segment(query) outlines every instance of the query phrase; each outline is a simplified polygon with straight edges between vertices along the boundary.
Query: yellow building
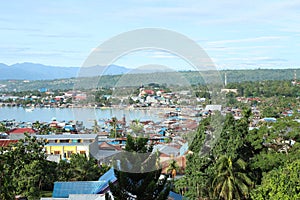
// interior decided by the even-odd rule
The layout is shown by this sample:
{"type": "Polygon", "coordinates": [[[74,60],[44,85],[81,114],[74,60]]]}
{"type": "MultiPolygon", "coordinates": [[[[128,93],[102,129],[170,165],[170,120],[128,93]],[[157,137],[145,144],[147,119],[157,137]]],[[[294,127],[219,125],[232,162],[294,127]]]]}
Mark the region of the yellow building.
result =
{"type": "Polygon", "coordinates": [[[70,159],[71,155],[74,154],[84,154],[88,157],[95,155],[96,155],[99,149],[98,146],[98,135],[96,134],[64,134],[60,135],[37,135],[37,138],[41,138],[46,139],[47,143],[45,147],[46,154],[51,155],[59,155],[61,160],[62,159],[70,159]]]}

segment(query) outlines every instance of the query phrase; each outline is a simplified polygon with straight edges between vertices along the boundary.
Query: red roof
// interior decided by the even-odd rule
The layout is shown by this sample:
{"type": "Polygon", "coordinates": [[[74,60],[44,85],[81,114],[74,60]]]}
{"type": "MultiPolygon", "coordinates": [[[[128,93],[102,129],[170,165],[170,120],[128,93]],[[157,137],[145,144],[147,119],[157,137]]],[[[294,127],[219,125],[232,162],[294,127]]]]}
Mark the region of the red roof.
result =
{"type": "Polygon", "coordinates": [[[11,130],[7,133],[12,134],[22,134],[27,133],[32,134],[38,132],[31,128],[15,128],[11,130]]]}
{"type": "Polygon", "coordinates": [[[6,147],[10,144],[19,142],[17,141],[19,140],[14,140],[4,139],[0,139],[0,147],[6,147]]]}
{"type": "Polygon", "coordinates": [[[147,94],[151,94],[152,96],[155,92],[152,90],[145,90],[143,91],[147,94]]]}

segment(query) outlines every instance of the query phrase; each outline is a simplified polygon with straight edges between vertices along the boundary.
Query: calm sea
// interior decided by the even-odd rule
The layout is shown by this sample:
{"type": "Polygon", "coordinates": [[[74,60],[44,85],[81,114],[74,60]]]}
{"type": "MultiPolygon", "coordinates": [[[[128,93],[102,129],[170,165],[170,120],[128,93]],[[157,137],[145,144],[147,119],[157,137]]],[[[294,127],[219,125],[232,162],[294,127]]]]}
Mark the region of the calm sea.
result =
{"type": "Polygon", "coordinates": [[[21,122],[32,122],[36,121],[45,122],[50,122],[54,117],[58,121],[68,121],[72,120],[83,121],[85,127],[90,128],[94,124],[94,120],[101,121],[109,119],[116,116],[118,120],[121,120],[124,115],[128,124],[129,121],[138,119],[142,121],[145,120],[152,120],[156,122],[160,120],[164,110],[152,109],[148,110],[132,109],[117,109],[113,108],[103,109],[81,108],[36,108],[30,112],[27,111],[23,108],[13,107],[0,107],[0,120],[9,120],[14,119],[21,122]]]}

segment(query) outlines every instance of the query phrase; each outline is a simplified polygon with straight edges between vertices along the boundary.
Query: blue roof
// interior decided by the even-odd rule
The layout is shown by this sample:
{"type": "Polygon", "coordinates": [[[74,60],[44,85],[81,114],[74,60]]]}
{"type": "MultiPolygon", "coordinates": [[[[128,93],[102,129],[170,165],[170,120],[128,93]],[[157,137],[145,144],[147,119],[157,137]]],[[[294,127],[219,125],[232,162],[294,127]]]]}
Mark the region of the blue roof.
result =
{"type": "Polygon", "coordinates": [[[78,182],[55,182],[54,184],[54,188],[52,197],[55,198],[68,198],[70,194],[98,194],[103,186],[107,183],[104,181],[82,181],[78,182]]]}
{"type": "Polygon", "coordinates": [[[276,118],[263,118],[264,121],[269,122],[276,122],[276,118]]]}
{"type": "Polygon", "coordinates": [[[109,187],[109,182],[114,183],[117,179],[114,173],[114,168],[112,167],[111,166],[110,170],[109,170],[99,178],[99,181],[102,181],[106,183],[100,188],[100,192],[101,194],[104,190],[105,192],[105,189],[109,187]]]}
{"type": "MultiPolygon", "coordinates": [[[[118,179],[115,176],[114,172],[114,168],[110,168],[105,174],[100,177],[98,181],[85,181],[65,182],[55,182],[54,184],[54,188],[52,196],[54,198],[69,198],[70,193],[71,194],[99,194],[105,190],[108,186],[109,182],[114,182],[118,179]]],[[[169,196],[175,200],[183,200],[182,196],[178,194],[171,191],[170,190],[169,196]]]]}
{"type": "Polygon", "coordinates": [[[174,199],[175,200],[182,200],[183,199],[181,195],[173,192],[171,191],[170,190],[169,197],[170,197],[174,199]]]}
{"type": "Polygon", "coordinates": [[[113,182],[117,180],[117,179],[114,173],[114,168],[112,167],[111,166],[110,170],[109,170],[99,178],[99,181],[113,182]]]}
{"type": "Polygon", "coordinates": [[[161,130],[162,131],[166,131],[168,129],[166,127],[162,127],[161,130]]]}
{"type": "Polygon", "coordinates": [[[114,182],[118,179],[115,176],[113,167],[101,176],[98,181],[87,181],[67,182],[54,182],[53,198],[68,198],[70,194],[98,194],[104,191],[109,186],[109,182],[114,182]]]}

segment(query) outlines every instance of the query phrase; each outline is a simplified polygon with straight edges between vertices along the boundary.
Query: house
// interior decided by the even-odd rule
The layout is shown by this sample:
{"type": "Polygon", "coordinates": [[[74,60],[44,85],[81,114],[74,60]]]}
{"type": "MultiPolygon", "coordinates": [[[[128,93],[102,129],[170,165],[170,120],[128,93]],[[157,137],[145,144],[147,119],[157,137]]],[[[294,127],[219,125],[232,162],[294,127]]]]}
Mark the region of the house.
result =
{"type": "Polygon", "coordinates": [[[16,140],[24,139],[25,137],[25,133],[26,133],[32,136],[32,135],[36,135],[37,131],[32,128],[15,128],[8,131],[9,139],[16,140]]]}
{"type": "Polygon", "coordinates": [[[63,101],[65,97],[63,96],[56,96],[55,95],[54,100],[58,102],[62,102],[63,101]]]}
{"type": "Polygon", "coordinates": [[[205,110],[206,111],[220,111],[220,113],[222,109],[222,105],[206,105],[205,110]]]}
{"type": "Polygon", "coordinates": [[[156,93],[152,90],[144,90],[144,93],[148,95],[154,95],[156,93]]]}
{"type": "Polygon", "coordinates": [[[78,94],[73,98],[78,101],[86,100],[87,99],[87,95],[84,93],[80,93],[78,94]]]}
{"type": "Polygon", "coordinates": [[[177,157],[173,158],[170,158],[161,163],[162,169],[162,173],[164,174],[168,174],[167,170],[169,167],[170,162],[173,160],[175,160],[179,168],[177,171],[177,173],[181,174],[184,173],[184,172],[186,168],[186,156],[184,155],[182,156],[177,157]]]}
{"type": "Polygon", "coordinates": [[[99,149],[98,146],[98,135],[96,134],[64,134],[60,135],[36,135],[37,138],[41,138],[46,140],[48,142],[45,146],[46,154],[53,155],[59,155],[61,159],[70,159],[71,155],[79,153],[80,154],[84,154],[88,157],[92,156],[93,157],[97,154],[99,149]]]}
{"type": "MultiPolygon", "coordinates": [[[[85,200],[83,199],[90,200],[105,200],[105,193],[109,192],[109,182],[114,183],[118,180],[117,179],[114,172],[114,168],[110,168],[107,172],[98,179],[98,181],[85,181],[63,182],[55,182],[54,184],[54,188],[52,196],[52,198],[41,198],[41,200],[85,200]]],[[[181,200],[182,196],[173,192],[170,192],[169,195],[168,200],[181,200]]]]}
{"type": "Polygon", "coordinates": [[[106,142],[102,142],[99,146],[100,151],[101,150],[105,150],[118,151],[122,150],[122,148],[118,146],[110,144],[106,142]]]}
{"type": "Polygon", "coordinates": [[[264,118],[259,121],[266,122],[276,122],[277,121],[276,118],[264,118]]]}
{"type": "Polygon", "coordinates": [[[8,139],[8,134],[4,132],[0,132],[0,139],[8,139]]]}
{"type": "Polygon", "coordinates": [[[0,139],[0,147],[7,147],[11,144],[14,144],[18,142],[18,140],[4,139],[0,139]]]}
{"type": "Polygon", "coordinates": [[[184,198],[179,194],[175,193],[171,191],[170,191],[169,195],[168,200],[181,200],[184,198]]]}
{"type": "MultiPolygon", "coordinates": [[[[96,193],[101,195],[98,195],[99,199],[103,199],[101,194],[106,193],[109,189],[109,182],[113,182],[112,183],[116,182],[116,177],[114,173],[114,168],[112,168],[109,170],[96,181],[84,181],[62,182],[54,182],[53,198],[50,199],[59,199],[63,198],[67,199],[71,199],[71,195],[75,195],[75,197],[81,195],[81,197],[83,197],[82,195],[92,195],[96,197],[96,193]]],[[[47,200],[44,197],[43,200],[47,200]]]]}
{"type": "Polygon", "coordinates": [[[98,151],[93,157],[97,160],[100,165],[103,164],[111,165],[109,164],[111,164],[114,157],[115,156],[120,153],[121,153],[122,148],[121,147],[117,145],[113,145],[106,142],[102,142],[99,146],[99,150],[98,151]]]}
{"type": "Polygon", "coordinates": [[[140,88],[140,90],[139,97],[152,96],[156,93],[152,90],[145,90],[144,88],[140,88]]]}
{"type": "Polygon", "coordinates": [[[105,194],[70,194],[68,198],[41,198],[41,200],[105,200],[105,194]]]}
{"type": "Polygon", "coordinates": [[[167,144],[158,144],[153,147],[153,150],[154,152],[157,151],[160,153],[160,159],[162,162],[178,156],[180,156],[180,147],[176,146],[172,146],[167,144]]]}
{"type": "Polygon", "coordinates": [[[221,93],[226,93],[226,94],[231,92],[237,94],[238,92],[238,90],[236,89],[221,89],[221,93]]]}
{"type": "Polygon", "coordinates": [[[101,150],[101,148],[93,157],[97,160],[99,165],[105,164],[107,165],[111,165],[113,161],[114,157],[115,157],[122,153],[122,151],[105,150],[101,150]]]}

